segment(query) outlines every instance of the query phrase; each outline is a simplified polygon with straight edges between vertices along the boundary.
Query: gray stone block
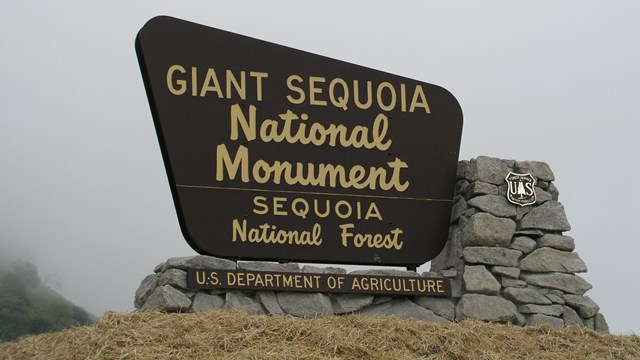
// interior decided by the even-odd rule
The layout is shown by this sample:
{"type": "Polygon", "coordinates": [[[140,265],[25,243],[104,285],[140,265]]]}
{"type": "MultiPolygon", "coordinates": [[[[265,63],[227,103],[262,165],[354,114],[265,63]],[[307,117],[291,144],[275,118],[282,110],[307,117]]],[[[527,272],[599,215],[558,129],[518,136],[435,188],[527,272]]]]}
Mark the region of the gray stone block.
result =
{"type": "Polygon", "coordinates": [[[559,196],[559,192],[556,186],[552,183],[551,184],[550,182],[549,187],[547,190],[552,196],[552,200],[557,201],[558,201],[559,196]]]}
{"type": "Polygon", "coordinates": [[[425,296],[414,297],[413,302],[420,306],[432,311],[437,315],[446,318],[447,320],[454,321],[455,317],[455,308],[456,302],[451,298],[435,297],[425,296]]]}
{"type": "Polygon", "coordinates": [[[518,279],[521,271],[518,267],[517,267],[492,266],[490,270],[493,274],[518,279]]]}
{"type": "Polygon", "coordinates": [[[228,291],[226,294],[225,303],[224,307],[238,310],[250,315],[262,315],[266,313],[260,303],[249,297],[240,291],[233,290],[235,291],[228,291]]]}
{"type": "Polygon", "coordinates": [[[225,302],[224,298],[222,296],[209,294],[202,292],[198,292],[200,293],[196,293],[191,306],[191,312],[200,312],[211,311],[216,310],[222,308],[225,302]]]}
{"type": "Polygon", "coordinates": [[[352,313],[358,311],[367,306],[373,303],[374,298],[373,296],[356,294],[333,294],[331,297],[331,301],[333,308],[333,313],[338,315],[352,313]]]}
{"type": "Polygon", "coordinates": [[[500,159],[484,156],[480,156],[475,159],[472,159],[467,166],[465,177],[470,181],[481,181],[497,185],[504,184],[506,175],[512,170],[509,166],[507,162],[500,159]]]}
{"type": "Polygon", "coordinates": [[[589,296],[573,295],[567,294],[563,296],[563,298],[567,305],[577,310],[582,318],[589,318],[594,316],[599,312],[599,307],[589,296]]]}
{"type": "Polygon", "coordinates": [[[570,307],[564,305],[563,310],[563,316],[564,326],[567,327],[585,327],[585,325],[583,321],[576,311],[570,307]]]}
{"type": "Polygon", "coordinates": [[[567,293],[581,295],[592,288],[592,286],[582,278],[576,275],[563,273],[553,273],[531,274],[522,273],[521,276],[528,284],[545,288],[561,290],[567,293]]]}
{"type": "Polygon", "coordinates": [[[538,240],[537,247],[549,247],[560,250],[569,251],[574,251],[575,247],[575,243],[573,238],[569,236],[562,235],[556,234],[546,234],[538,240]]]}
{"type": "Polygon", "coordinates": [[[499,293],[501,286],[492,274],[482,265],[477,265],[475,266],[465,266],[464,269],[463,280],[464,288],[467,293],[478,293],[490,295],[496,295],[499,293]]]}
{"type": "Polygon", "coordinates": [[[238,269],[253,271],[263,271],[286,272],[301,272],[299,264],[295,263],[281,263],[259,262],[239,262],[237,265],[238,269]]]}
{"type": "Polygon", "coordinates": [[[431,271],[439,271],[455,267],[462,257],[461,232],[461,227],[454,225],[449,228],[448,240],[445,244],[444,248],[437,257],[431,260],[431,271]]]}
{"type": "Polygon", "coordinates": [[[517,206],[516,211],[516,215],[515,220],[518,222],[520,222],[525,215],[526,215],[531,211],[532,207],[530,206],[517,206]]]}
{"type": "Polygon", "coordinates": [[[531,238],[537,238],[543,236],[544,234],[541,230],[533,229],[518,229],[515,234],[515,236],[525,236],[531,238]]]}
{"type": "Polygon", "coordinates": [[[161,262],[160,264],[156,265],[156,267],[154,269],[154,273],[160,273],[163,269],[165,265],[165,262],[161,262]]]}
{"type": "Polygon", "coordinates": [[[158,275],[152,274],[144,278],[135,293],[134,301],[134,305],[137,309],[141,308],[149,296],[155,289],[157,287],[158,279],[158,275]]]}
{"type": "Polygon", "coordinates": [[[468,201],[468,205],[479,209],[484,212],[489,213],[497,217],[510,218],[516,218],[516,206],[508,201],[505,196],[493,195],[483,195],[471,199],[468,201]]]}
{"type": "Polygon", "coordinates": [[[330,298],[328,296],[318,293],[281,292],[276,294],[280,306],[285,313],[298,317],[310,318],[334,314],[330,298]]]}
{"type": "Polygon", "coordinates": [[[456,179],[463,179],[465,176],[466,170],[467,164],[468,166],[469,161],[465,160],[462,160],[458,162],[456,172],[456,179]]]}
{"type": "Polygon", "coordinates": [[[530,173],[535,179],[549,182],[555,180],[555,177],[548,164],[544,162],[536,161],[516,161],[514,167],[514,171],[518,173],[530,173]]]}
{"type": "Polygon", "coordinates": [[[528,304],[534,304],[547,305],[553,303],[546,296],[541,294],[537,291],[533,289],[523,288],[506,288],[503,292],[504,298],[511,301],[515,303],[528,304]]]}
{"type": "Polygon", "coordinates": [[[323,274],[345,274],[347,273],[346,269],[337,267],[326,267],[322,268],[316,266],[306,265],[302,267],[300,271],[304,273],[323,274]]]}
{"type": "Polygon", "coordinates": [[[559,296],[554,294],[546,294],[548,295],[544,295],[553,303],[563,305],[566,303],[564,299],[561,299],[563,298],[559,296]]]}
{"type": "Polygon", "coordinates": [[[480,181],[475,181],[468,186],[465,197],[468,199],[471,199],[478,196],[485,195],[499,195],[498,187],[495,185],[480,181]]]}
{"type": "MultiPolygon", "coordinates": [[[[438,275],[447,278],[454,278],[458,276],[458,271],[455,269],[446,269],[448,270],[444,270],[437,272],[438,275]]],[[[423,276],[425,276],[424,274],[423,272],[423,276]]]]}
{"type": "Polygon", "coordinates": [[[526,236],[518,236],[513,239],[513,240],[509,246],[509,248],[521,251],[525,254],[527,254],[534,250],[536,247],[536,241],[526,236]]]}
{"type": "Polygon", "coordinates": [[[495,246],[508,247],[516,229],[516,224],[513,220],[505,218],[500,218],[487,213],[479,213],[472,216],[463,228],[462,241],[463,246],[495,246]]]}
{"type": "Polygon", "coordinates": [[[558,317],[563,314],[563,306],[558,304],[550,305],[526,304],[518,305],[518,311],[523,314],[540,314],[558,317]]]}
{"type": "Polygon", "coordinates": [[[462,195],[466,192],[469,185],[469,182],[466,180],[465,179],[457,181],[454,187],[454,194],[461,195],[462,195]]]}
{"type": "Polygon", "coordinates": [[[159,274],[158,281],[158,286],[166,285],[170,285],[174,287],[184,289],[188,289],[187,284],[187,275],[186,271],[178,269],[173,268],[165,271],[159,274]]]}
{"type": "Polygon", "coordinates": [[[550,182],[549,181],[539,180],[539,178],[536,182],[536,185],[542,189],[544,190],[548,190],[550,182]]]}
{"type": "Polygon", "coordinates": [[[395,298],[388,296],[375,296],[373,302],[371,303],[375,305],[385,303],[393,300],[395,298]]]}
{"type": "Polygon", "coordinates": [[[518,312],[515,305],[511,302],[499,296],[491,296],[479,294],[464,294],[461,298],[456,307],[456,321],[460,321],[468,319],[474,319],[486,321],[505,322],[514,322],[518,317],[518,312]]]}
{"type": "Polygon", "coordinates": [[[324,273],[329,274],[346,274],[347,272],[347,270],[343,268],[337,267],[333,267],[329,266],[331,267],[325,267],[324,269],[324,273]]]}
{"type": "Polygon", "coordinates": [[[562,204],[556,201],[549,201],[539,206],[535,207],[526,215],[522,219],[520,227],[523,229],[535,229],[553,231],[568,231],[572,229],[566,217],[564,208],[562,204]]]}
{"type": "Polygon", "coordinates": [[[467,247],[463,249],[463,257],[465,261],[471,264],[480,264],[504,266],[511,267],[518,266],[518,260],[523,253],[520,251],[498,247],[467,247]]]}
{"type": "Polygon", "coordinates": [[[356,270],[349,273],[351,275],[356,275],[379,276],[401,276],[418,277],[421,275],[416,272],[412,271],[407,271],[395,269],[365,269],[363,270],[356,270]]]}
{"type": "Polygon", "coordinates": [[[401,298],[399,299],[395,299],[391,301],[376,305],[371,305],[363,309],[360,313],[364,315],[373,316],[395,316],[405,318],[412,318],[428,322],[439,323],[447,323],[449,321],[443,317],[436,315],[434,312],[416,304],[405,298],[401,298]]]}
{"type": "Polygon", "coordinates": [[[325,272],[323,268],[309,265],[306,265],[301,268],[301,272],[305,273],[322,274],[325,272]]]}
{"type": "Polygon", "coordinates": [[[524,281],[507,277],[502,277],[501,282],[501,286],[504,288],[512,287],[519,288],[526,288],[528,284],[524,281]]]}
{"type": "Polygon", "coordinates": [[[595,329],[595,319],[593,316],[592,318],[584,319],[583,320],[586,328],[593,330],[595,329]]]}
{"type": "Polygon", "coordinates": [[[553,199],[552,195],[548,192],[540,188],[536,187],[535,186],[536,200],[536,204],[539,205],[544,203],[553,199]]]}
{"type": "Polygon", "coordinates": [[[520,263],[520,270],[528,272],[564,272],[571,273],[586,272],[587,268],[585,264],[576,253],[568,252],[547,247],[543,247],[535,250],[524,258],[520,263]]]}
{"type": "Polygon", "coordinates": [[[157,286],[154,291],[150,295],[142,307],[143,310],[155,310],[165,312],[186,312],[189,308],[191,304],[191,301],[188,297],[178,290],[169,285],[157,286]]]}
{"type": "Polygon", "coordinates": [[[476,208],[468,208],[464,213],[462,217],[461,217],[459,221],[460,225],[464,225],[468,219],[469,218],[474,215],[481,212],[480,211],[480,210],[476,208]]]}
{"type": "Polygon", "coordinates": [[[463,282],[461,277],[457,277],[459,278],[452,278],[451,281],[451,288],[452,292],[451,297],[454,298],[459,298],[462,296],[463,292],[463,282]]]}
{"type": "Polygon", "coordinates": [[[236,269],[236,263],[232,261],[215,257],[202,255],[196,255],[198,256],[184,257],[176,257],[168,259],[164,264],[163,271],[174,268],[185,270],[188,268],[205,269],[213,269],[232,270],[236,269]]]}
{"type": "Polygon", "coordinates": [[[281,316],[285,315],[284,311],[281,308],[279,304],[276,296],[273,291],[257,291],[256,296],[257,300],[262,304],[268,314],[274,316],[281,316]]]}
{"type": "MultiPolygon", "coordinates": [[[[508,187],[506,183],[502,184],[503,185],[498,186],[498,195],[503,196],[507,196],[508,187]]],[[[520,206],[518,206],[518,208],[523,208],[520,206]]]]}
{"type": "Polygon", "coordinates": [[[450,222],[452,223],[455,222],[464,214],[468,207],[467,208],[467,203],[464,198],[461,197],[461,198],[456,201],[452,207],[450,222]]]}
{"type": "Polygon", "coordinates": [[[597,313],[593,319],[594,319],[594,330],[598,332],[610,333],[609,332],[609,328],[604,316],[600,313],[597,313]]]}

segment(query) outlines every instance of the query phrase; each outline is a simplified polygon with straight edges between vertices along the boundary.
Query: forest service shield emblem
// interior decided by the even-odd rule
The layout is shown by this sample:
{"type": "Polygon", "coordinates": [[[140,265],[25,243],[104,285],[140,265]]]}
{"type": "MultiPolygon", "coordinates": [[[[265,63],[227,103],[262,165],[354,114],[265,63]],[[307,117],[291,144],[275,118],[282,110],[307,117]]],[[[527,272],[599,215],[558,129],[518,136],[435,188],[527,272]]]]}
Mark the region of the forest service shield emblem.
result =
{"type": "Polygon", "coordinates": [[[530,205],[536,203],[535,185],[537,180],[529,173],[521,174],[510,172],[505,179],[507,182],[507,198],[511,203],[522,206],[530,205]]]}

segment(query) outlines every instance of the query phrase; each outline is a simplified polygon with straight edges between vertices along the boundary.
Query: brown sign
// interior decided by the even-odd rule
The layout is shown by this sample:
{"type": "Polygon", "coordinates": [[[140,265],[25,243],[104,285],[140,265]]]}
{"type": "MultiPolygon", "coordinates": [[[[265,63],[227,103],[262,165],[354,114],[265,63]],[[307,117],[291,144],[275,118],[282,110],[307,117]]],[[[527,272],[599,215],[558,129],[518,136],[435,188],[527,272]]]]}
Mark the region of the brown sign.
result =
{"type": "Polygon", "coordinates": [[[462,126],[462,112],[455,98],[441,87],[169,17],[158,17],[149,21],[140,31],[136,40],[136,48],[182,232],[188,243],[199,253],[234,259],[418,266],[438,255],[447,239],[462,126]]]}
{"type": "Polygon", "coordinates": [[[304,273],[233,270],[199,269],[187,269],[188,286],[193,289],[226,289],[249,290],[286,291],[332,293],[349,293],[391,295],[438,296],[446,297],[451,296],[451,287],[449,279],[437,277],[409,276],[390,276],[304,273]]]}

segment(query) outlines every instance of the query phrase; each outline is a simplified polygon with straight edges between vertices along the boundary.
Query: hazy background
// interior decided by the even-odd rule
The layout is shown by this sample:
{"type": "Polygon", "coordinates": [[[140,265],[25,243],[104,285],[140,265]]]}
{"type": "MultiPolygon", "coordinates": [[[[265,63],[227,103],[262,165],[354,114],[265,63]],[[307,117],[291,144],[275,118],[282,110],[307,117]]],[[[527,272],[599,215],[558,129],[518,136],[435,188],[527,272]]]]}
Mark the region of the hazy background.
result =
{"type": "Polygon", "coordinates": [[[640,169],[638,165],[640,118],[640,1],[539,1],[535,2],[491,1],[344,1],[215,1],[5,1],[0,6],[0,249],[1,257],[23,257],[34,262],[47,282],[77,304],[100,316],[105,310],[132,311],[134,293],[142,278],[167,257],[193,255],[180,233],[134,49],[135,33],[155,15],[168,15],[443,86],[459,99],[465,118],[460,159],[482,155],[521,160],[548,161],[556,176],[556,184],[573,230],[567,233],[576,239],[576,250],[590,269],[584,276],[595,288],[587,293],[599,305],[614,333],[640,332],[638,310],[639,243],[637,234],[640,169]]]}

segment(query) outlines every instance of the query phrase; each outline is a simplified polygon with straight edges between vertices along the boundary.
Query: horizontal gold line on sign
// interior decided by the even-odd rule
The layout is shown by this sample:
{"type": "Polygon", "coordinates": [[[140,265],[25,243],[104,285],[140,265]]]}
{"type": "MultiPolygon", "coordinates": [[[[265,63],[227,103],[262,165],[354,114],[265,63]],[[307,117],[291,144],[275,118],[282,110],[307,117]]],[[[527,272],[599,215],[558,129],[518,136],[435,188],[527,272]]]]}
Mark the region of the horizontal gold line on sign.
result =
{"type": "Polygon", "coordinates": [[[424,201],[443,202],[451,202],[454,200],[423,198],[410,197],[390,196],[375,195],[353,194],[333,193],[323,192],[310,192],[286,190],[274,190],[266,189],[248,188],[226,187],[195,185],[176,185],[176,187],[183,188],[208,189],[221,190],[244,191],[275,193],[285,193],[294,194],[315,195],[340,196],[352,197],[369,198],[404,200],[424,201]]]}

